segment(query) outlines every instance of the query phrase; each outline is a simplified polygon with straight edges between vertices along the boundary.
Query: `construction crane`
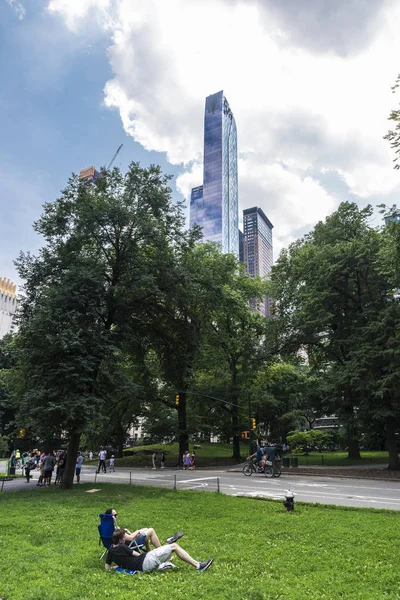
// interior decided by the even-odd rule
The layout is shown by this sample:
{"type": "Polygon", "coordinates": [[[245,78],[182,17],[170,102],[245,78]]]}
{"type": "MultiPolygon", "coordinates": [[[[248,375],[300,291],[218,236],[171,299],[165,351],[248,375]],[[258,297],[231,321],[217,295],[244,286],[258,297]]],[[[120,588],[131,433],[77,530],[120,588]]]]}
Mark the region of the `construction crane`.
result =
{"type": "Polygon", "coordinates": [[[123,144],[121,144],[118,148],[117,150],[109,162],[104,167],[106,170],[110,169],[116,158],[123,146],[123,144]]]}

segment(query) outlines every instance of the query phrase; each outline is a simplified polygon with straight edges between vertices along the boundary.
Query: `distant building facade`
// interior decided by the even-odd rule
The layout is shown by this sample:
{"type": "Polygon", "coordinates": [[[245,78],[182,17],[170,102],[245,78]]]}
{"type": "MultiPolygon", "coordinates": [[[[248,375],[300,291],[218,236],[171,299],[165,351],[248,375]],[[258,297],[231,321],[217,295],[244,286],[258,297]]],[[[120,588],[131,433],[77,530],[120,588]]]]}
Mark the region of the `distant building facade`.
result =
{"type": "Polygon", "coordinates": [[[17,307],[17,286],[8,279],[0,277],[0,339],[10,333],[15,333],[18,329],[15,322],[15,318],[17,307]]]}
{"type": "Polygon", "coordinates": [[[204,135],[203,185],[192,189],[190,211],[190,227],[196,224],[202,227],[204,240],[219,243],[224,253],[234,253],[237,257],[239,253],[238,204],[237,130],[234,117],[222,90],[207,97],[205,106],[204,135]]]}
{"type": "Polygon", "coordinates": [[[86,181],[91,183],[95,181],[99,175],[99,172],[94,168],[96,167],[92,166],[87,168],[80,171],[79,175],[79,179],[82,180],[86,180],[86,181]]]}
{"type": "MultiPolygon", "coordinates": [[[[244,239],[243,258],[247,271],[252,277],[259,276],[265,279],[269,274],[273,264],[273,252],[272,233],[273,225],[262,210],[256,206],[243,211],[243,230],[244,239]]],[[[271,299],[267,296],[264,301],[260,303],[252,303],[253,309],[258,311],[265,316],[270,316],[271,312],[271,299]]]]}

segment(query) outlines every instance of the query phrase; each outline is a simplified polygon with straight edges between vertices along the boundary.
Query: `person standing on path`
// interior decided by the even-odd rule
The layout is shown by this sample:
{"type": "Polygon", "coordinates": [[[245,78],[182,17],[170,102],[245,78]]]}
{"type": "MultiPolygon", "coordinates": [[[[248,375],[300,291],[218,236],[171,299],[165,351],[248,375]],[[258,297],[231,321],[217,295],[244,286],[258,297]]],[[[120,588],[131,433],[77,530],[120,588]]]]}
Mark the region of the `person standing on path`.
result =
{"type": "Polygon", "coordinates": [[[183,469],[185,470],[189,469],[190,465],[190,454],[189,450],[186,450],[183,457],[183,469]]]}
{"type": "Polygon", "coordinates": [[[92,461],[93,457],[93,453],[91,450],[89,453],[89,460],[92,461]]]}
{"type": "Polygon", "coordinates": [[[156,470],[156,457],[157,455],[155,450],[152,455],[152,469],[155,470],[156,470]]]}
{"type": "Polygon", "coordinates": [[[106,461],[107,451],[102,448],[101,447],[99,454],[98,453],[99,459],[99,460],[97,472],[98,474],[102,468],[103,470],[103,472],[106,473],[106,461]]]}
{"type": "Polygon", "coordinates": [[[115,462],[115,458],[113,454],[110,458],[109,463],[109,471],[111,472],[115,472],[115,467],[114,469],[115,462]]]}
{"type": "Polygon", "coordinates": [[[80,483],[80,479],[82,464],[84,460],[84,458],[81,452],[78,452],[78,456],[77,457],[75,471],[77,482],[78,485],[80,483]]]}
{"type": "Polygon", "coordinates": [[[190,458],[190,463],[189,470],[193,470],[195,469],[195,465],[196,457],[195,451],[192,451],[190,458]]]}
{"type": "Polygon", "coordinates": [[[48,485],[49,486],[51,485],[51,481],[52,475],[56,462],[56,460],[53,454],[53,452],[47,452],[43,462],[44,474],[44,486],[48,485]]]}
{"type": "Polygon", "coordinates": [[[166,456],[164,451],[162,451],[161,456],[160,467],[161,469],[165,469],[165,462],[166,456]]]}

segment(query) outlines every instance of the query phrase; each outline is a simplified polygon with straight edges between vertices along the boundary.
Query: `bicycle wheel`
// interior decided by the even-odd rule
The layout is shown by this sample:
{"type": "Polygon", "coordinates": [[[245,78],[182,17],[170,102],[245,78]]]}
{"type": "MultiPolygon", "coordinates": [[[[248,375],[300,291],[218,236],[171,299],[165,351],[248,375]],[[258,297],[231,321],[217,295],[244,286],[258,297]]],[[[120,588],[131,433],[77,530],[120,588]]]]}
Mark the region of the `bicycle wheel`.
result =
{"type": "Polygon", "coordinates": [[[275,465],[273,469],[273,477],[279,478],[281,475],[281,467],[279,465],[275,465]]]}
{"type": "Polygon", "coordinates": [[[273,470],[271,466],[265,466],[264,471],[264,475],[269,478],[272,477],[273,477],[273,470]]]}
{"type": "Polygon", "coordinates": [[[251,464],[246,464],[243,469],[243,474],[246,476],[251,476],[253,472],[253,469],[251,464]]]}

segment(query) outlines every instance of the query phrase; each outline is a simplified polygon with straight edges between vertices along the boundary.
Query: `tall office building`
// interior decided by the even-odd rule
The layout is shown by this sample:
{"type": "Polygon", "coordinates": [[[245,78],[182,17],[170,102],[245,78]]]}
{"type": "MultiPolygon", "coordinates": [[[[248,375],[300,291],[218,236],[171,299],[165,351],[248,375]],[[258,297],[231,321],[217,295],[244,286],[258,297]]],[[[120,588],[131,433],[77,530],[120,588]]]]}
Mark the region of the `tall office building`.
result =
{"type": "Polygon", "coordinates": [[[17,331],[17,327],[15,323],[15,317],[17,306],[17,299],[16,290],[17,286],[8,279],[0,277],[0,339],[5,335],[9,333],[14,333],[17,331]]]}
{"type": "MultiPolygon", "coordinates": [[[[273,226],[262,210],[256,207],[243,210],[244,244],[244,261],[247,271],[252,277],[256,276],[267,277],[272,268],[273,260],[272,230],[273,226]]],[[[252,304],[253,308],[265,316],[270,316],[271,312],[271,299],[267,296],[262,303],[252,304]]]]}
{"type": "Polygon", "coordinates": [[[213,241],[220,244],[224,253],[232,252],[239,255],[238,204],[237,134],[235,119],[225,95],[222,91],[206,97],[204,127],[204,166],[203,185],[192,189],[190,208],[190,226],[197,224],[203,228],[203,237],[205,241],[213,241]]]}

